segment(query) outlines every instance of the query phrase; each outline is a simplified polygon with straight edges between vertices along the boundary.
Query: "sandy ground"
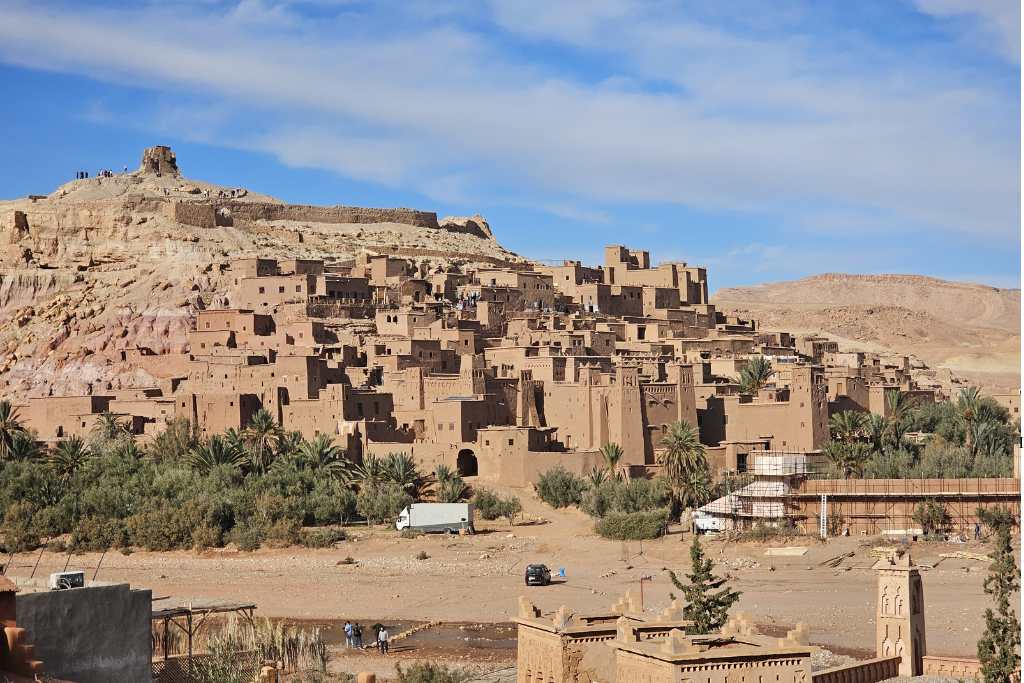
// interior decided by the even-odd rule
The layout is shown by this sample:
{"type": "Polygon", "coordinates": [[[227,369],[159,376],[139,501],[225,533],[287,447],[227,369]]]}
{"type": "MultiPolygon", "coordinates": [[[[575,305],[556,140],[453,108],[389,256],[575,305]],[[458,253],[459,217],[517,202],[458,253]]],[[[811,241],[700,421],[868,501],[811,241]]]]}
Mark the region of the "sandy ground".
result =
{"type": "MultiPolygon", "coordinates": [[[[601,539],[592,534],[590,518],[575,510],[552,510],[535,499],[529,491],[519,490],[529,522],[510,527],[505,522],[480,522],[480,534],[464,537],[432,535],[405,540],[389,529],[350,528],[350,539],[333,549],[313,550],[295,548],[241,552],[230,548],[198,554],[191,552],[106,554],[97,577],[99,581],[126,581],[135,587],[152,588],[156,606],[178,600],[255,602],[261,615],[322,623],[336,644],[333,667],[354,671],[370,662],[384,674],[394,661],[427,657],[500,668],[514,656],[514,632],[500,628],[515,614],[517,596],[526,594],[546,613],[565,605],[578,612],[602,611],[629,588],[639,594],[639,577],[652,576],[644,585],[644,607],[650,613],[667,607],[672,589],[668,569],[683,573],[688,567],[688,546],[677,532],[659,541],[626,544],[601,539]],[[340,623],[346,619],[391,624],[393,634],[419,621],[459,622],[415,635],[386,662],[376,655],[350,655],[341,649],[340,623]],[[554,569],[565,568],[566,578],[547,587],[524,587],[523,570],[531,562],[543,562],[554,569]],[[418,561],[418,552],[425,551],[430,558],[418,561]],[[342,563],[349,556],[356,564],[342,563]]],[[[803,557],[765,557],[766,545],[709,539],[705,542],[719,573],[726,573],[743,596],[736,611],[747,612],[772,632],[804,621],[811,627],[812,641],[844,654],[872,655],[876,580],[869,551],[879,538],[794,539],[787,544],[808,546],[803,557]],[[819,566],[823,560],[848,552],[856,553],[836,569],[819,566]]],[[[928,646],[932,654],[972,655],[983,627],[982,612],[989,601],[981,589],[987,563],[970,560],[944,559],[924,573],[928,646]]],[[[916,562],[935,565],[939,554],[955,549],[985,553],[987,549],[978,544],[917,543],[912,550],[916,562]]],[[[68,556],[45,551],[35,572],[37,578],[62,569],[68,556]]],[[[39,553],[15,556],[8,574],[28,577],[39,553]]],[[[68,567],[85,569],[90,579],[101,556],[91,553],[73,556],[68,567]]]]}

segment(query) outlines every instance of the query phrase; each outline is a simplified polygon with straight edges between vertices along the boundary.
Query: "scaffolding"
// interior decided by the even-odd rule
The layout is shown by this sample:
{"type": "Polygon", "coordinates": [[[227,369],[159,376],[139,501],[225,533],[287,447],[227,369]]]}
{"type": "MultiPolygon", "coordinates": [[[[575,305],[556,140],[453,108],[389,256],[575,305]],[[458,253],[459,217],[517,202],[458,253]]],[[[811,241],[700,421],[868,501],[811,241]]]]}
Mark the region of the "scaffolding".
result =
{"type": "Polygon", "coordinates": [[[703,513],[729,518],[733,527],[745,528],[757,523],[793,526],[807,533],[912,536],[920,535],[925,532],[914,518],[919,505],[933,501],[945,510],[945,529],[969,539],[979,522],[977,512],[979,508],[1006,506],[1016,515],[1020,515],[1020,480],[1015,478],[907,479],[840,479],[826,478],[816,470],[813,454],[770,451],[758,452],[754,462],[746,472],[726,475],[726,495],[700,508],[703,513]]]}

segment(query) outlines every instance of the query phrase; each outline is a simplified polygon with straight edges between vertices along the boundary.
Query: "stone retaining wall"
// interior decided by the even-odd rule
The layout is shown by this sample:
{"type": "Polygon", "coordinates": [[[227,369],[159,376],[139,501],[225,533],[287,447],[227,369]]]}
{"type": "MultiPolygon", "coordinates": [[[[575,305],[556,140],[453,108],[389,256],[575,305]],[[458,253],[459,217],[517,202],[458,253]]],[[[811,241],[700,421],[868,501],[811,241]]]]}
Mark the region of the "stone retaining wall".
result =
{"type": "Polygon", "coordinates": [[[812,683],[874,683],[898,676],[901,657],[889,657],[860,661],[850,664],[827,669],[812,673],[812,683]]]}

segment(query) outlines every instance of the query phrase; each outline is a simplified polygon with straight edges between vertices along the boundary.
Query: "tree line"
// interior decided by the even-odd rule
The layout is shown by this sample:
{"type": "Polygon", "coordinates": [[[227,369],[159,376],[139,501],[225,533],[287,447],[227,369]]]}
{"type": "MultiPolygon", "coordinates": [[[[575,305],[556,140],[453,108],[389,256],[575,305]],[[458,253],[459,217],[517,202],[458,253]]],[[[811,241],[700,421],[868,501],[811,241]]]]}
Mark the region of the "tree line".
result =
{"type": "Polygon", "coordinates": [[[968,387],[961,390],[955,400],[932,403],[918,403],[907,393],[892,389],[885,393],[886,415],[847,410],[833,414],[829,419],[830,439],[823,449],[831,465],[825,474],[841,478],[941,478],[1008,477],[1013,475],[1013,444],[1020,439],[1020,421],[1011,419],[1007,409],[981,393],[977,387],[968,387]]]}
{"type": "MultiPolygon", "coordinates": [[[[217,547],[233,541],[245,550],[265,545],[326,545],[345,536],[342,531],[313,533],[303,527],[341,525],[360,519],[373,523],[391,522],[406,505],[417,500],[452,502],[468,500],[474,493],[460,476],[444,465],[424,474],[408,454],[367,455],[356,464],[329,435],[320,434],[308,440],[298,433],[285,431],[265,409],[256,413],[246,427],[202,438],[189,420],[176,419],[144,446],[139,444],[121,419],[107,412],[100,415],[87,438],[71,436],[46,449],[22,424],[16,410],[8,401],[0,401],[0,512],[3,522],[3,547],[10,552],[36,547],[44,540],[70,535],[71,548],[83,550],[136,547],[154,550],[217,547]]],[[[518,500],[497,498],[496,509],[485,502],[488,516],[515,518],[518,500]]]]}

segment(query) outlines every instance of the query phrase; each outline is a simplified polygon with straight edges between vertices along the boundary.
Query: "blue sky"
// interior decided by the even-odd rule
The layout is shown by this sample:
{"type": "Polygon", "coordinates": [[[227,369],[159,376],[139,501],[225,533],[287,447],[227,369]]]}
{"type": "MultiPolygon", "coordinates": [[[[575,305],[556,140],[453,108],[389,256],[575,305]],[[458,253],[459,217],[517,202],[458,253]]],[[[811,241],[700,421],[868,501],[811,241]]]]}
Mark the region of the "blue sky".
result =
{"type": "Polygon", "coordinates": [[[1020,4],[1014,0],[709,1],[703,2],[412,0],[155,0],[132,3],[0,0],[0,135],[0,197],[47,192],[81,169],[135,167],[143,146],[172,144],[186,176],[256,189],[292,202],[417,207],[447,215],[484,214],[505,246],[533,258],[598,260],[604,243],[622,243],[651,250],[654,260],[682,260],[709,266],[712,288],[793,278],[827,271],[917,273],[1018,288],[1020,280],[1020,4]]]}

